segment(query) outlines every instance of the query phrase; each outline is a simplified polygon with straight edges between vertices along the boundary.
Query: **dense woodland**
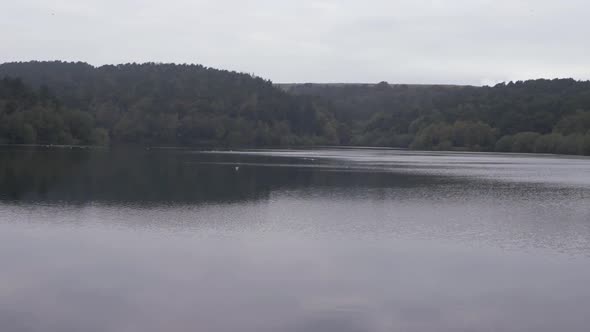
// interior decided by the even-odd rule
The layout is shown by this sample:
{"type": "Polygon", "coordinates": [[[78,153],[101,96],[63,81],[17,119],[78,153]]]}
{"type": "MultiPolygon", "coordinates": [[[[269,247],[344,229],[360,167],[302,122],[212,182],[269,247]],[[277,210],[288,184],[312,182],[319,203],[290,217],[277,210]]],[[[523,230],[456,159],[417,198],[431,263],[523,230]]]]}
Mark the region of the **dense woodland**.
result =
{"type": "Polygon", "coordinates": [[[271,82],[251,75],[208,68],[199,65],[147,64],[129,64],[96,68],[84,63],[46,62],[0,64],[0,77],[4,77],[0,87],[0,139],[7,143],[74,144],[130,144],[172,146],[267,146],[330,144],[338,144],[335,132],[330,126],[336,120],[309,96],[295,96],[273,86],[271,82]]]}
{"type": "Polygon", "coordinates": [[[201,66],[147,63],[96,67],[83,63],[49,62],[26,62],[0,64],[0,143],[41,144],[199,146],[230,147],[317,145],[348,145],[381,146],[419,149],[553,153],[590,155],[590,83],[567,79],[512,82],[491,87],[449,86],[370,84],[316,84],[274,85],[269,81],[247,74],[218,70],[201,66]]]}
{"type": "Polygon", "coordinates": [[[590,155],[590,82],[580,82],[570,79],[558,79],[503,83],[492,87],[405,85],[390,85],[384,82],[373,85],[357,85],[351,84],[329,85],[316,84],[282,85],[283,89],[294,94],[319,96],[327,102],[341,128],[341,143],[353,145],[386,146],[434,150],[454,150],[583,154],[590,155]]]}

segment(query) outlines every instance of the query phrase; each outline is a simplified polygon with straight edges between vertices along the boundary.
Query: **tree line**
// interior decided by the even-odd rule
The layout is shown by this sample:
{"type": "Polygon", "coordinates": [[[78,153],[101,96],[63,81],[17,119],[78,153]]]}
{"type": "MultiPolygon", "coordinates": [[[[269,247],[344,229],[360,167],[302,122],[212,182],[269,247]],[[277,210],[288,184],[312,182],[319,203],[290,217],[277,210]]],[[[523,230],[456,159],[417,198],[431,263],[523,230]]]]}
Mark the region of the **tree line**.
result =
{"type": "Polygon", "coordinates": [[[0,102],[0,141],[7,143],[68,144],[87,144],[116,145],[127,144],[173,146],[265,146],[338,144],[331,125],[336,120],[313,97],[291,95],[273,86],[270,81],[247,74],[213,69],[198,65],[157,64],[153,63],[95,67],[82,63],[52,62],[23,62],[0,64],[1,89],[0,102]]]}
{"type": "Polygon", "coordinates": [[[341,129],[339,137],[342,143],[349,145],[380,146],[433,150],[451,150],[552,153],[590,155],[590,82],[570,79],[534,80],[502,83],[492,87],[415,85],[391,85],[385,82],[377,84],[310,84],[280,85],[284,90],[297,95],[317,96],[327,103],[341,129]]]}
{"type": "Polygon", "coordinates": [[[0,65],[0,143],[44,144],[117,145],[127,144],[173,146],[254,147],[308,145],[344,145],[381,146],[418,149],[554,153],[590,155],[590,83],[571,79],[537,80],[504,83],[491,87],[416,85],[393,85],[383,82],[376,84],[305,84],[273,85],[270,81],[252,75],[210,68],[199,65],[153,63],[112,65],[97,67],[88,64],[55,61],[6,63],[0,65]]]}

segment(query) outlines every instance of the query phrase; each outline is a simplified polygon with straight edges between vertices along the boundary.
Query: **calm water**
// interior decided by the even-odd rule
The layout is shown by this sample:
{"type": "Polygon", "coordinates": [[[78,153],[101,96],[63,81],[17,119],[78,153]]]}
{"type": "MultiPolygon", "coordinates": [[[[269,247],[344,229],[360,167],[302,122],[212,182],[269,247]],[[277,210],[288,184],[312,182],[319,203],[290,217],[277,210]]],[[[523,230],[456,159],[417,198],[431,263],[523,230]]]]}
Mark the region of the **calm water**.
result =
{"type": "Polygon", "coordinates": [[[0,147],[0,331],[144,331],[312,331],[342,332],[365,331],[586,331],[590,330],[590,158],[491,154],[423,153],[365,149],[285,150],[227,152],[201,152],[185,150],[138,150],[116,151],[0,147]]]}

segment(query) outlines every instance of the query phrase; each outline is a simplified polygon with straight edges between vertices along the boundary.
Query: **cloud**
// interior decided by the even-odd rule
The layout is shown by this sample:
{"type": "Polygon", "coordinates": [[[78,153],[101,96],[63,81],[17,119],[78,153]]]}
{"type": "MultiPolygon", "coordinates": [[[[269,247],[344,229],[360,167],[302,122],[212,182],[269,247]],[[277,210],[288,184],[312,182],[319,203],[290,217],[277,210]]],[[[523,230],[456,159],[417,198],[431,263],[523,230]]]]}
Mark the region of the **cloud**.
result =
{"type": "Polygon", "coordinates": [[[61,0],[57,1],[23,0],[5,4],[0,14],[1,61],[57,59],[86,61],[95,64],[149,61],[195,63],[253,73],[281,82],[374,82],[383,80],[407,83],[453,83],[476,84],[506,80],[542,77],[571,77],[582,79],[590,79],[590,67],[586,64],[590,49],[590,44],[582,42],[583,32],[590,30],[590,22],[585,18],[590,6],[585,0],[548,1],[544,0],[371,0],[364,1],[342,0],[251,0],[195,0],[142,1],[134,0],[61,0]]]}

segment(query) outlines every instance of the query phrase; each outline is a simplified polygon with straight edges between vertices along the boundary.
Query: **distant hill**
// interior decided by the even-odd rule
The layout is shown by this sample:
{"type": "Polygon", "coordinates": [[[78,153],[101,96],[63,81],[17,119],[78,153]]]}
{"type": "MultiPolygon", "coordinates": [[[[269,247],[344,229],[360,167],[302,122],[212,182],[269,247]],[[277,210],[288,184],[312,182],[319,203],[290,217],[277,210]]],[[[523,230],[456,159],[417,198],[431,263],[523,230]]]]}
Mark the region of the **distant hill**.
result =
{"type": "MultiPolygon", "coordinates": [[[[198,65],[157,64],[153,63],[113,65],[94,67],[85,63],[56,62],[36,62],[6,63],[0,65],[0,77],[18,78],[35,90],[42,90],[56,97],[60,108],[84,112],[92,118],[91,126],[107,133],[112,144],[174,145],[253,146],[303,144],[325,144],[336,143],[334,135],[326,132],[330,117],[314,103],[313,98],[289,94],[273,86],[270,81],[242,73],[219,70],[198,65]]],[[[88,144],[89,140],[70,139],[68,133],[58,136],[64,139],[39,142],[67,144],[72,143],[88,144]]],[[[4,142],[21,142],[10,138],[5,133],[4,142]]]]}
{"type": "Polygon", "coordinates": [[[444,85],[413,85],[380,83],[372,84],[275,84],[259,77],[196,65],[159,64],[155,63],[94,66],[84,63],[55,62],[28,62],[0,64],[0,78],[7,77],[0,85],[0,143],[87,144],[117,145],[124,144],[171,146],[235,146],[354,145],[440,150],[498,151],[585,154],[590,155],[590,83],[570,79],[536,80],[504,83],[491,87],[444,85]]]}
{"type": "Polygon", "coordinates": [[[367,87],[372,88],[377,86],[380,84],[386,84],[393,88],[417,88],[415,89],[426,88],[443,87],[456,88],[465,87],[470,85],[442,84],[392,84],[384,81],[377,83],[274,83],[274,85],[288,92],[293,92],[312,91],[316,89],[337,88],[367,87]]]}
{"type": "Polygon", "coordinates": [[[339,141],[355,145],[407,147],[420,149],[533,152],[579,154],[590,154],[590,82],[570,79],[535,80],[504,83],[491,87],[484,87],[449,85],[413,85],[380,83],[370,84],[278,84],[282,89],[296,95],[317,97],[326,103],[342,129],[339,141]]]}

